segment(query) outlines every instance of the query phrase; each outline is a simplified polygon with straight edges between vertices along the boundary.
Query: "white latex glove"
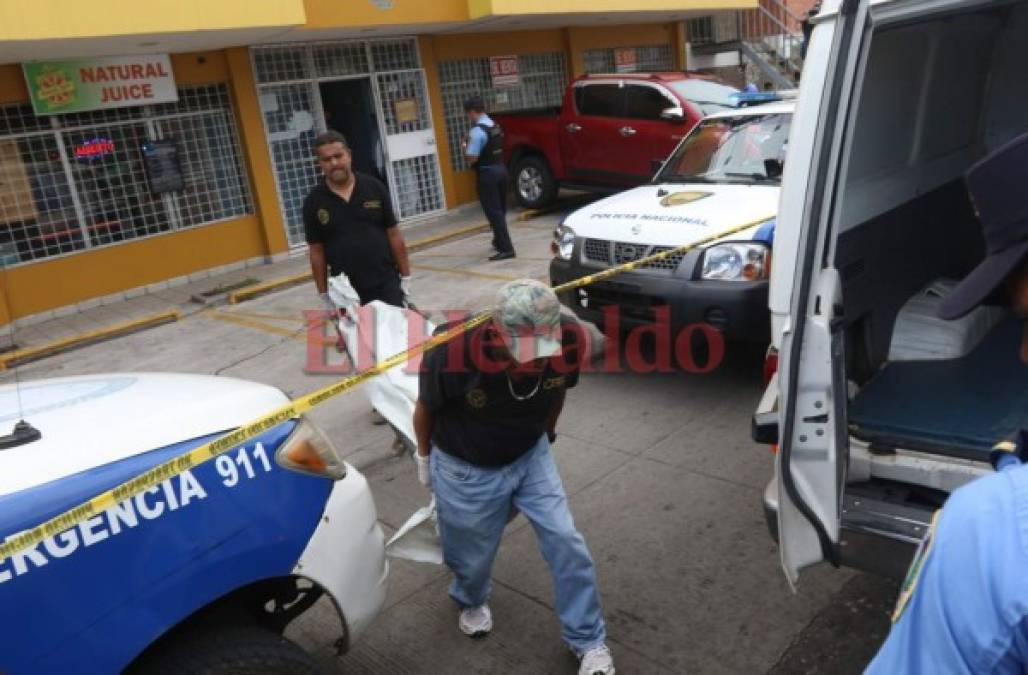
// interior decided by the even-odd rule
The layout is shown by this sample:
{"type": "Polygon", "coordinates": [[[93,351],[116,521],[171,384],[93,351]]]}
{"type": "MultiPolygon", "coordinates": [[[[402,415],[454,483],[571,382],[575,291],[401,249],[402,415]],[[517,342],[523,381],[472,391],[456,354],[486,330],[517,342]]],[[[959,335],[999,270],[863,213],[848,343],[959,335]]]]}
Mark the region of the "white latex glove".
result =
{"type": "Polygon", "coordinates": [[[416,451],[414,454],[414,459],[417,467],[417,471],[419,482],[427,488],[431,489],[430,456],[423,456],[416,451]]]}
{"type": "Polygon", "coordinates": [[[400,286],[405,300],[409,300],[411,292],[411,284],[412,276],[400,276],[400,286]]]}
{"type": "Polygon", "coordinates": [[[319,298],[323,305],[324,309],[334,315],[337,315],[338,309],[335,304],[331,299],[328,293],[320,293],[319,298]]]}

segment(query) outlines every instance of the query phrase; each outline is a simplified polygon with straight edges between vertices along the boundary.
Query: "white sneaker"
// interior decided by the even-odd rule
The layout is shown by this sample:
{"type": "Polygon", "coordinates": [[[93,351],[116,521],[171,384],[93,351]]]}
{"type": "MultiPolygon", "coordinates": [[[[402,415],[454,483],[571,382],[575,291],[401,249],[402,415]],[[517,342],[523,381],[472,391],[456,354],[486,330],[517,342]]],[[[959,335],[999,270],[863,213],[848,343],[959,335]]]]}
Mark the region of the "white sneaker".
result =
{"type": "Polygon", "coordinates": [[[487,604],[481,606],[463,609],[460,613],[459,620],[459,628],[465,634],[473,638],[482,637],[488,634],[491,630],[493,625],[490,610],[487,604]]]}
{"type": "Polygon", "coordinates": [[[579,675],[615,675],[615,670],[611,653],[609,649],[604,643],[589,650],[581,655],[581,663],[579,671],[579,675]]]}

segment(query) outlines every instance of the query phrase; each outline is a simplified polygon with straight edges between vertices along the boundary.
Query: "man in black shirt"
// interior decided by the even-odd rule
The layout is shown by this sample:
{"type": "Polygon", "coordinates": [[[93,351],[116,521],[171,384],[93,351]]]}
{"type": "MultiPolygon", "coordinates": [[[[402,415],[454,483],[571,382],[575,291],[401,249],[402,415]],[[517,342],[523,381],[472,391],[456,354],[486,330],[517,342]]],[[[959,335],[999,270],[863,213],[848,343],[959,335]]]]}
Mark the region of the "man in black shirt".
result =
{"type": "Polygon", "coordinates": [[[501,289],[493,317],[483,325],[425,353],[414,419],[417,446],[416,459],[420,481],[434,490],[444,559],[455,575],[449,593],[461,608],[458,625],[467,636],[483,636],[493,628],[488,604],[491,570],[505,527],[515,508],[532,523],[554,580],[556,604],[564,639],[581,659],[580,675],[613,675],[614,668],[605,633],[593,562],[581,534],[575,528],[564,489],[550,450],[567,388],[576,386],[585,349],[584,333],[573,320],[562,320],[559,301],[550,287],[529,279],[509,283],[501,289]]]}
{"type": "Polygon", "coordinates": [[[315,141],[317,160],[325,178],[308,195],[303,206],[303,216],[311,266],[317,291],[326,308],[333,313],[336,308],[327,295],[327,277],[345,273],[363,304],[378,300],[400,307],[404,306],[410,292],[410,266],[404,240],[393,212],[387,188],[375,178],[352,171],[352,157],[345,138],[339,132],[329,131],[319,136],[315,141]]]}

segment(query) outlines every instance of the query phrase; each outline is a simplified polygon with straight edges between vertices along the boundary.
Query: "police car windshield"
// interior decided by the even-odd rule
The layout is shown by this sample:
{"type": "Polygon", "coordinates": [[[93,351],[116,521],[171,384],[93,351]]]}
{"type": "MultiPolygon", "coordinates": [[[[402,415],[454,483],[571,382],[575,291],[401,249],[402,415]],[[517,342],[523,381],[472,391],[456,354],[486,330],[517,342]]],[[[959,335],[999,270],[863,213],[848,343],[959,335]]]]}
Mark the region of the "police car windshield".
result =
{"type": "Polygon", "coordinates": [[[702,121],[673,153],[656,179],[658,183],[702,182],[711,183],[780,184],[791,118],[791,114],[767,114],[709,119],[702,121]]]}
{"type": "Polygon", "coordinates": [[[703,115],[707,115],[736,107],[730,95],[738,93],[738,89],[715,82],[701,79],[685,79],[668,83],[679,95],[695,104],[700,108],[703,115]]]}

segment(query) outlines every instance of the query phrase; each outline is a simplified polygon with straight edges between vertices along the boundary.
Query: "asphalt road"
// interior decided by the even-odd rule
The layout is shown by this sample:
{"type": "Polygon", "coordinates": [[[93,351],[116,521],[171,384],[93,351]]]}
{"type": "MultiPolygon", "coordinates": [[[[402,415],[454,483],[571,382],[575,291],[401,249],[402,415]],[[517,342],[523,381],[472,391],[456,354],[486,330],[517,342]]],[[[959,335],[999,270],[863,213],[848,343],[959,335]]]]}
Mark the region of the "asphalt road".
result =
{"type": "MultiPolygon", "coordinates": [[[[576,519],[596,561],[610,641],[620,673],[859,673],[884,637],[897,587],[881,579],[825,567],[806,572],[795,595],[788,587],[763,521],[760,496],[772,469],[772,454],[749,440],[749,419],[761,393],[760,375],[763,347],[729,346],[725,361],[713,373],[588,373],[569,395],[554,447],[576,519]]],[[[447,571],[434,566],[394,560],[386,609],[350,653],[337,658],[331,646],[338,634],[338,623],[324,600],[289,628],[288,635],[317,654],[328,669],[342,673],[575,673],[577,664],[562,645],[553,609],[551,582],[528,524],[520,517],[509,526],[495,568],[493,605],[495,630],[486,640],[470,641],[456,629],[456,610],[446,595],[447,571]]],[[[299,312],[318,307],[309,283],[236,306],[215,308],[176,323],[22,366],[21,377],[30,378],[124,370],[211,373],[264,381],[297,395],[328,383],[333,376],[306,372],[306,328],[299,312]]],[[[520,257],[498,263],[486,263],[489,235],[478,235],[415,253],[415,300],[422,309],[483,309],[504,280],[525,276],[546,280],[549,237],[557,215],[515,225],[512,230],[520,257]]],[[[413,462],[391,452],[391,432],[370,423],[368,402],[358,390],[313,412],[312,416],[370,479],[384,529],[393,531],[430,497],[416,481],[413,462]]]]}

